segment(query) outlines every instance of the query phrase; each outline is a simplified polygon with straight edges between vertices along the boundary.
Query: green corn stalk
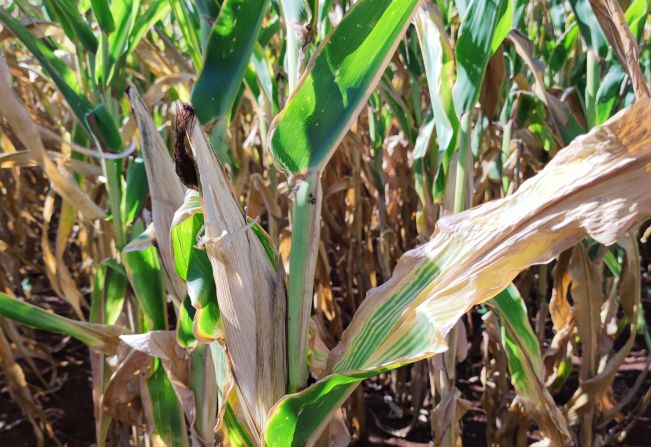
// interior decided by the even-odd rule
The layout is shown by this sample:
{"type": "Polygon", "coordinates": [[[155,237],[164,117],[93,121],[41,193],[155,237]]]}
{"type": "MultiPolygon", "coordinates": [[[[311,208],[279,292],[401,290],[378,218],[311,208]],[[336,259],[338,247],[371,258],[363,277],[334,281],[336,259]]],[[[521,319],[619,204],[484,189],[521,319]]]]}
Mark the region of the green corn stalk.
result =
{"type": "Polygon", "coordinates": [[[296,391],[304,388],[307,382],[307,344],[308,324],[313,293],[313,281],[319,242],[321,203],[322,193],[320,183],[321,172],[360,111],[385,68],[418,5],[416,0],[376,1],[362,0],[350,9],[339,25],[320,46],[310,66],[294,90],[285,107],[272,123],[269,134],[269,146],[278,164],[297,181],[293,216],[288,295],[288,336],[289,390],[296,391]]]}

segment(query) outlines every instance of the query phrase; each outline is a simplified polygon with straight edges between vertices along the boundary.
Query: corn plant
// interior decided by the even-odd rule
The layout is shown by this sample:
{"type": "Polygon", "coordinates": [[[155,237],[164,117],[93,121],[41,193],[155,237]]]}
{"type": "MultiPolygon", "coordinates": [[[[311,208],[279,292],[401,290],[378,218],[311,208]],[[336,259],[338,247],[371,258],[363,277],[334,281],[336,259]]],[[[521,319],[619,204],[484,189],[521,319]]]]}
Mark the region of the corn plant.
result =
{"type": "Polygon", "coordinates": [[[618,401],[611,390],[617,372],[642,333],[651,348],[643,311],[638,230],[651,213],[651,142],[648,40],[644,34],[649,2],[634,0],[625,11],[615,0],[529,2],[518,0],[359,0],[355,2],[126,0],[47,0],[37,5],[18,0],[1,8],[0,104],[3,148],[0,164],[4,197],[13,187],[19,199],[8,201],[2,212],[26,226],[25,214],[38,214],[41,264],[33,263],[72,312],[64,317],[33,304],[18,279],[26,256],[15,252],[34,236],[6,223],[2,228],[0,295],[2,369],[13,397],[30,417],[39,446],[55,436],[43,411],[29,391],[7,337],[18,346],[24,338],[11,322],[72,337],[90,347],[96,444],[258,446],[346,445],[362,441],[360,383],[387,378],[397,390],[410,380],[412,420],[404,430],[380,429],[404,438],[417,424],[419,410],[429,401],[432,438],[437,445],[458,445],[468,404],[458,386],[458,365],[468,353],[469,314],[481,312],[483,404],[488,419],[502,422],[486,431],[488,445],[517,444],[533,423],[545,445],[601,445],[618,441],[618,428],[631,428],[643,407],[630,408],[644,378],[618,401]],[[558,405],[554,396],[568,387],[576,351],[581,354],[577,385],[566,403],[558,405]],[[38,166],[44,194],[29,193],[23,176],[38,166]],[[19,213],[18,200],[31,204],[27,213],[19,213]],[[77,263],[68,264],[73,252],[82,252],[77,263]],[[555,334],[546,348],[546,330],[555,334]]]}

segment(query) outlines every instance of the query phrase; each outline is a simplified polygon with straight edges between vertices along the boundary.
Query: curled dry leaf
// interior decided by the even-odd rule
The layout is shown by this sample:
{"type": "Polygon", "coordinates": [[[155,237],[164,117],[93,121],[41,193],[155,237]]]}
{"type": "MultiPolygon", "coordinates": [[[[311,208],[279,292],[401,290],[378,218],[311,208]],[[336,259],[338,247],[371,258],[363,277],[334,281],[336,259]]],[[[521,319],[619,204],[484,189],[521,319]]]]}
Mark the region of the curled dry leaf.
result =
{"type": "Polygon", "coordinates": [[[446,350],[445,336],[461,316],[471,308],[491,298],[506,287],[520,271],[532,265],[547,262],[588,235],[606,245],[616,242],[619,236],[651,214],[651,190],[639,187],[651,181],[651,123],[647,118],[651,111],[651,99],[643,98],[602,125],[575,140],[555,157],[539,174],[523,183],[513,195],[440,220],[436,232],[429,242],[404,254],[389,281],[368,293],[339,344],[329,355],[327,371],[329,375],[304,391],[284,398],[274,409],[265,433],[268,438],[291,435],[307,441],[324,427],[320,422],[347,397],[361,379],[446,350]]]}

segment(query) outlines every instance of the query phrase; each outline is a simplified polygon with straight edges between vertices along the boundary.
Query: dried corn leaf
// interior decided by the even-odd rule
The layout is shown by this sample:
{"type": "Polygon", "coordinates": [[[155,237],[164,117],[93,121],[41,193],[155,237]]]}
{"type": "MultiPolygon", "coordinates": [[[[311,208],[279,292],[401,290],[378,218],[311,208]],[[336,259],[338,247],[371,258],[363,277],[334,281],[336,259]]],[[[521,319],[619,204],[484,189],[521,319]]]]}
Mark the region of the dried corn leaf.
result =
{"type": "Polygon", "coordinates": [[[240,206],[232,193],[221,166],[201,128],[195,122],[192,110],[187,105],[182,111],[187,127],[187,133],[198,172],[205,222],[205,246],[212,266],[219,306],[224,324],[227,351],[232,360],[234,378],[242,399],[244,410],[249,412],[247,419],[254,433],[260,433],[266,421],[268,410],[285,394],[286,378],[285,331],[285,294],[283,278],[271,263],[259,239],[246,222],[240,206]]]}
{"type": "Polygon", "coordinates": [[[104,212],[83,192],[79,188],[70,174],[57,166],[50,158],[42,142],[39,129],[25,108],[18,100],[12,90],[10,72],[5,60],[0,55],[0,112],[6,119],[20,141],[33,153],[34,159],[38,160],[41,167],[51,182],[53,189],[80,211],[84,217],[90,220],[104,217],[104,212]]]}
{"type": "Polygon", "coordinates": [[[634,344],[637,333],[637,321],[640,310],[641,286],[638,245],[633,233],[621,238],[618,242],[626,251],[626,262],[622,273],[619,294],[621,298],[621,305],[629,325],[629,334],[624,345],[601,366],[592,377],[581,377],[580,386],[567,404],[567,414],[568,420],[571,424],[576,423],[581,416],[592,409],[594,405],[602,399],[608,391],[619,368],[628,355],[634,344]]]}
{"type": "Polygon", "coordinates": [[[627,25],[624,13],[618,1],[612,0],[589,0],[596,17],[608,41],[612,47],[620,62],[625,68],[630,77],[637,97],[646,96],[650,95],[644,76],[640,67],[640,50],[636,40],[631,31],[627,25]]]}

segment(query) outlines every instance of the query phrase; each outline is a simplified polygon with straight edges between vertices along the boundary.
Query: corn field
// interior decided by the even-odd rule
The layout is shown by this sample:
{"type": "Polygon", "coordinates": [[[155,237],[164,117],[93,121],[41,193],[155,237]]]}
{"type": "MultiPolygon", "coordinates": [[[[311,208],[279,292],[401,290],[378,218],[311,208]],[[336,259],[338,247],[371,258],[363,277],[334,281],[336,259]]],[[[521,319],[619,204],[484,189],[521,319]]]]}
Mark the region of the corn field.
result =
{"type": "Polygon", "coordinates": [[[647,0],[3,0],[0,11],[0,444],[4,446],[283,446],[413,445],[562,446],[651,445],[651,339],[646,318],[651,317],[651,75],[651,22],[647,0]]]}

